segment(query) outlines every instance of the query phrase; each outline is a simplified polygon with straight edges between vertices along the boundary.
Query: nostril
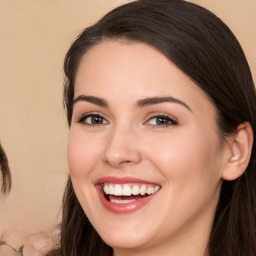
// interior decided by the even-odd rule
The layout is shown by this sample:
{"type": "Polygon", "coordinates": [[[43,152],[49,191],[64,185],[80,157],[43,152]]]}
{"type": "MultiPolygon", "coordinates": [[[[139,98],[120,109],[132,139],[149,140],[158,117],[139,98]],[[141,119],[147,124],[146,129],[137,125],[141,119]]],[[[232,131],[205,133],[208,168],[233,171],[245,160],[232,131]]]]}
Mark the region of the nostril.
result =
{"type": "Polygon", "coordinates": [[[126,160],[127,161],[123,161],[119,164],[121,165],[128,164],[132,163],[132,161],[126,160]]]}
{"type": "Polygon", "coordinates": [[[107,158],[104,160],[105,164],[112,166],[116,168],[118,168],[128,165],[132,165],[137,163],[137,161],[127,160],[122,160],[119,158],[107,158]]]}

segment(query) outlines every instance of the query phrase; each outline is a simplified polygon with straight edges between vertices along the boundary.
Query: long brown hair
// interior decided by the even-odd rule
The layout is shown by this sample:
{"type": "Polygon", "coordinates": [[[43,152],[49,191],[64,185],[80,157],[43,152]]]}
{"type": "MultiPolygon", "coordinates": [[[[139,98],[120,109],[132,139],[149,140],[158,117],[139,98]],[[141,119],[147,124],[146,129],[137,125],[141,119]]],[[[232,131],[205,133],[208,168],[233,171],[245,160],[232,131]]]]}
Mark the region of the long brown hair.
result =
{"type": "MultiPolygon", "coordinates": [[[[139,0],[119,7],[110,12],[94,25],[84,30],[71,46],[65,58],[64,69],[66,77],[64,89],[64,104],[67,111],[67,118],[70,126],[72,115],[72,105],[76,73],[81,59],[88,49],[105,40],[121,40],[142,42],[152,46],[169,58],[176,66],[192,79],[199,87],[207,93],[217,110],[217,122],[220,136],[224,137],[236,131],[238,125],[245,121],[250,122],[256,135],[256,95],[251,73],[241,46],[229,28],[217,17],[209,11],[197,5],[181,0],[139,0]]],[[[255,140],[249,165],[244,174],[236,180],[223,182],[222,188],[208,244],[208,249],[210,256],[251,256],[256,255],[256,167],[255,140]]],[[[75,195],[70,178],[69,178],[63,200],[63,218],[61,226],[60,247],[48,255],[74,256],[89,255],[112,255],[112,248],[105,244],[88,220],[75,195]]]]}
{"type": "Polygon", "coordinates": [[[0,171],[2,175],[2,179],[1,192],[4,194],[8,194],[6,193],[10,192],[11,186],[11,181],[12,183],[10,170],[9,168],[8,161],[7,157],[3,148],[0,143],[0,171]]]}

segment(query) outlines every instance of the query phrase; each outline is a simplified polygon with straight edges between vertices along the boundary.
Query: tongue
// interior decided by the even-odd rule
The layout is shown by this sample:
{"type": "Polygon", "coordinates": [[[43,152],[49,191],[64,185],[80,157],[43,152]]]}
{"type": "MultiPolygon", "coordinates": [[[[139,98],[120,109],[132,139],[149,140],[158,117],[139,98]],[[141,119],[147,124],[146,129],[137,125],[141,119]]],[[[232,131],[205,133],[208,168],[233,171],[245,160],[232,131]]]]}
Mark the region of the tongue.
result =
{"type": "Polygon", "coordinates": [[[124,196],[120,196],[110,195],[108,196],[109,200],[138,200],[146,197],[149,195],[143,195],[145,196],[139,195],[124,196]]]}

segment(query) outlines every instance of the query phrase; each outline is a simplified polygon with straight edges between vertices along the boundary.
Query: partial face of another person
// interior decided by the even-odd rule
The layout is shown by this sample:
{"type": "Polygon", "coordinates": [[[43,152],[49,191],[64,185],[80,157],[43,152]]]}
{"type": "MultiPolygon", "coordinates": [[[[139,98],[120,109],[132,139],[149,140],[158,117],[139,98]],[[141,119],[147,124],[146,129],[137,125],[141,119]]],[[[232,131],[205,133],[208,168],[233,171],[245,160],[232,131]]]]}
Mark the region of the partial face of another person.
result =
{"type": "Polygon", "coordinates": [[[123,248],[137,249],[166,248],[173,243],[184,242],[186,238],[193,242],[209,235],[212,222],[219,196],[226,149],[218,134],[215,108],[205,93],[160,52],[145,44],[119,41],[105,41],[91,48],[82,58],[76,78],[72,123],[70,128],[68,148],[68,160],[73,187],[81,205],[92,224],[105,242],[117,250],[123,248]]]}

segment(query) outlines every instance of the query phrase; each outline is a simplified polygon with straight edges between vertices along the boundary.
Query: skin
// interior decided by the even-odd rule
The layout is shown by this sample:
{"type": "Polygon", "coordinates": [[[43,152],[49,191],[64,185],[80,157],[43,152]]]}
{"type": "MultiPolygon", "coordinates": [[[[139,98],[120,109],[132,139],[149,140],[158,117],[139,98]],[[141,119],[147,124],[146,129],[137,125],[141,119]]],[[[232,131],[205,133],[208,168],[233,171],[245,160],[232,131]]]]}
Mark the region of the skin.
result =
{"type": "Polygon", "coordinates": [[[55,232],[53,238],[53,233],[51,230],[50,232],[30,233],[19,227],[15,226],[15,229],[6,229],[2,235],[0,240],[5,242],[8,244],[0,246],[0,255],[7,256],[17,256],[19,250],[23,245],[23,255],[27,256],[28,255],[39,256],[46,255],[47,252],[54,248],[53,243],[53,239],[55,239],[58,234],[58,230],[54,230],[55,232]]]}
{"type": "Polygon", "coordinates": [[[71,178],[77,198],[94,227],[106,243],[113,247],[115,256],[170,255],[180,256],[207,255],[205,251],[214,214],[219,196],[223,173],[230,153],[218,134],[215,108],[205,93],[160,52],[145,44],[120,41],[106,41],[91,48],[82,58],[75,81],[75,99],[83,95],[97,97],[105,100],[109,107],[105,107],[82,100],[77,100],[73,108],[73,116],[69,134],[68,157],[71,178]],[[129,214],[115,214],[107,210],[102,206],[94,185],[99,178],[108,176],[121,177],[131,176],[158,184],[162,187],[149,203],[137,211],[129,214]],[[167,102],[138,106],[137,102],[148,97],[173,97],[183,102],[167,102]],[[81,120],[84,115],[97,114],[103,118],[99,124],[92,125],[90,116],[81,120]],[[159,116],[167,116],[164,124],[157,122],[159,116]]]}

